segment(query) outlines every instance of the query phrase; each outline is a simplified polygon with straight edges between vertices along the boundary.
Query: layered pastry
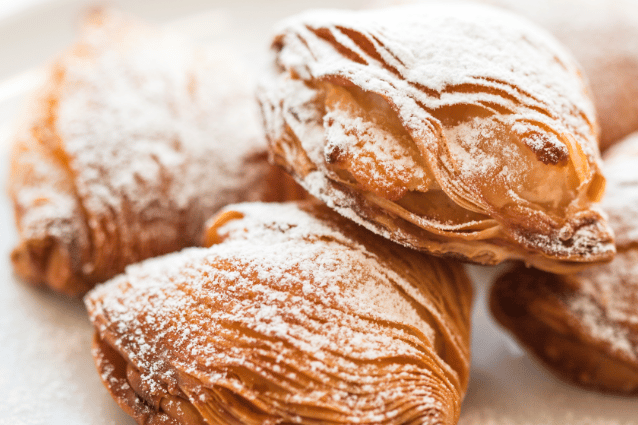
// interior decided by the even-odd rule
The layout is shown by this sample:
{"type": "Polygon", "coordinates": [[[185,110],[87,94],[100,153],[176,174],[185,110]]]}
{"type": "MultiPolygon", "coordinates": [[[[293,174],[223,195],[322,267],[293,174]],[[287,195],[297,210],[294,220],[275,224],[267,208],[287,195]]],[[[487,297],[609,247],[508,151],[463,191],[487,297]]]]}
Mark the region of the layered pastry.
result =
{"type": "Polygon", "coordinates": [[[507,259],[519,259],[543,269],[564,272],[611,260],[614,253],[613,234],[595,204],[603,194],[605,180],[600,171],[594,108],[576,62],[548,34],[513,15],[483,5],[434,3],[366,11],[311,11],[282,22],[273,43],[276,64],[273,77],[264,83],[259,95],[270,148],[276,162],[289,171],[303,187],[343,215],[398,243],[438,255],[448,255],[483,264],[495,264],[507,259]]]}
{"type": "Polygon", "coordinates": [[[504,7],[521,14],[547,29],[554,35],[571,51],[582,66],[591,88],[601,130],[600,137],[600,149],[604,150],[633,132],[638,131],[638,50],[638,6],[634,0],[615,0],[611,2],[603,0],[542,0],[531,2],[522,2],[514,0],[483,0],[489,3],[504,7]]]}
{"type": "Polygon", "coordinates": [[[246,204],[229,205],[212,221],[205,237],[210,248],[193,248],[128,267],[126,273],[92,290],[84,299],[96,331],[93,353],[102,381],[119,405],[140,424],[267,424],[283,423],[326,424],[455,424],[468,381],[471,286],[460,264],[407,249],[369,232],[320,204],[246,204]]]}
{"type": "Polygon", "coordinates": [[[21,240],[11,256],[17,275],[34,284],[45,284],[65,294],[77,295],[124,270],[127,264],[198,243],[206,219],[224,204],[245,200],[278,200],[299,196],[294,182],[267,162],[267,149],[251,87],[232,54],[222,48],[199,48],[173,34],[164,33],[112,12],[94,12],[88,17],[81,40],[49,67],[47,81],[33,96],[23,114],[22,122],[14,139],[9,189],[21,240]]]}
{"type": "MultiPolygon", "coordinates": [[[[549,31],[570,50],[581,65],[590,83],[601,129],[600,140],[601,151],[638,129],[638,37],[638,6],[634,0],[541,0],[531,1],[509,0],[474,0],[480,3],[490,4],[510,10],[527,18],[549,31]]],[[[375,0],[378,5],[421,3],[426,3],[432,0],[375,0]]]]}
{"type": "Polygon", "coordinates": [[[519,266],[506,273],[497,280],[491,291],[490,305],[495,318],[538,358],[557,374],[569,381],[588,388],[621,393],[638,394],[638,167],[638,132],[611,149],[605,156],[605,170],[608,180],[608,189],[602,204],[610,215],[610,222],[617,235],[618,252],[613,262],[571,275],[560,276],[519,266]]]}

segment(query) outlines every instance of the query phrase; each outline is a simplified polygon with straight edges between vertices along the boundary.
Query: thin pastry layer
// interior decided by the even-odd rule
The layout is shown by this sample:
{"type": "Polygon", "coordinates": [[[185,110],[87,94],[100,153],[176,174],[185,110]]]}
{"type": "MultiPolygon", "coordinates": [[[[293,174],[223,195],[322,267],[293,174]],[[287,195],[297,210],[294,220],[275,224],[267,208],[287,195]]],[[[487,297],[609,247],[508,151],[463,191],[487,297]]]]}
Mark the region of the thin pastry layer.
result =
{"type": "Polygon", "coordinates": [[[636,164],[638,160],[638,132],[610,150],[605,156],[605,170],[608,180],[608,190],[602,205],[610,215],[610,223],[617,233],[618,253],[612,262],[570,275],[560,276],[519,266],[499,277],[491,290],[490,305],[495,318],[525,346],[560,376],[569,381],[588,388],[621,393],[638,394],[638,176],[636,164]]]}
{"type": "Polygon", "coordinates": [[[302,196],[295,183],[267,161],[266,143],[261,133],[258,114],[248,80],[234,64],[233,54],[221,48],[204,50],[172,34],[163,33],[112,11],[92,13],[87,20],[81,40],[51,66],[47,83],[31,98],[18,134],[14,138],[9,190],[13,202],[20,240],[12,255],[15,270],[23,279],[34,284],[44,284],[69,295],[83,294],[95,284],[122,272],[127,264],[197,244],[206,219],[224,204],[245,200],[274,200],[297,199],[302,196]]]}
{"type": "Polygon", "coordinates": [[[440,255],[449,255],[484,264],[495,264],[514,257],[544,269],[563,272],[610,260],[614,255],[613,236],[603,216],[594,205],[603,194],[605,180],[600,172],[596,120],[586,86],[574,61],[549,35],[512,15],[482,5],[438,3],[358,12],[312,11],[282,22],[273,43],[277,68],[271,80],[264,83],[259,95],[270,147],[276,162],[285,168],[310,192],[347,217],[388,238],[408,246],[440,255]]]}
{"type": "Polygon", "coordinates": [[[455,424],[468,381],[470,316],[472,288],[461,264],[436,258],[400,246],[375,235],[317,203],[291,204],[239,204],[226,207],[211,223],[205,238],[210,248],[193,248],[128,267],[126,273],[92,290],[84,299],[97,332],[93,352],[102,380],[120,406],[141,424],[259,424],[292,423],[319,424],[455,424]]]}

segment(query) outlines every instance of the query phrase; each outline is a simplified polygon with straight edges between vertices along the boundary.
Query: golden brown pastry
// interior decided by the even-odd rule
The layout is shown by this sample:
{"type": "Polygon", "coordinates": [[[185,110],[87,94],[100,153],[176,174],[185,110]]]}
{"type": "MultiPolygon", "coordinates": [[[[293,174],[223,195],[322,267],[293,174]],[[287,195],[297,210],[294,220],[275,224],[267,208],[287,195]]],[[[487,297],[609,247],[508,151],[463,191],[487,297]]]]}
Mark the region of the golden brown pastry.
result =
{"type": "Polygon", "coordinates": [[[31,99],[20,129],[13,142],[10,188],[20,240],[12,255],[15,270],[23,279],[34,284],[45,284],[68,295],[82,294],[95,284],[120,273],[127,264],[198,243],[205,220],[224,204],[245,200],[286,200],[299,196],[291,180],[267,162],[266,143],[261,133],[256,103],[246,78],[233,64],[234,57],[222,48],[206,50],[196,47],[172,34],[163,33],[113,12],[95,12],[87,20],[81,40],[50,67],[48,81],[31,99]]]}
{"type": "Polygon", "coordinates": [[[519,266],[501,276],[495,283],[491,292],[490,305],[495,318],[526,347],[562,378],[585,387],[612,392],[638,394],[638,166],[638,132],[606,153],[604,166],[608,181],[608,189],[602,204],[610,216],[610,222],[617,235],[618,252],[613,262],[571,275],[560,276],[519,266]]]}
{"type": "MultiPolygon", "coordinates": [[[[474,0],[480,3],[489,4],[510,10],[527,18],[549,31],[571,51],[582,67],[591,87],[595,106],[601,129],[600,138],[600,149],[604,150],[634,131],[638,131],[638,49],[638,5],[635,0],[539,0],[531,1],[509,0],[474,0]]],[[[431,0],[375,0],[378,5],[420,3],[432,2],[431,0]]]]}
{"type": "Polygon", "coordinates": [[[319,204],[253,204],[230,205],[213,220],[206,236],[211,248],[193,248],[128,267],[126,273],[94,289],[85,298],[90,317],[97,330],[93,352],[102,381],[120,406],[140,424],[260,424],[293,423],[316,424],[455,424],[468,381],[471,286],[460,264],[427,256],[376,236],[319,204]]]}
{"type": "Polygon", "coordinates": [[[507,259],[521,259],[539,268],[563,272],[610,260],[614,254],[613,237],[604,218],[593,204],[602,196],[605,181],[600,171],[594,110],[578,68],[572,58],[543,31],[507,13],[486,6],[437,3],[357,12],[315,10],[282,22],[273,43],[276,59],[276,75],[260,89],[260,100],[270,146],[276,162],[291,172],[302,186],[343,215],[396,242],[439,255],[449,255],[484,264],[495,264],[507,259]]]}
{"type": "Polygon", "coordinates": [[[521,14],[547,29],[572,52],[582,66],[591,87],[597,116],[601,127],[600,140],[600,147],[603,151],[633,132],[638,131],[638,50],[638,4],[633,0],[541,0],[530,2],[524,2],[513,0],[484,0],[490,3],[507,8],[521,14]]]}

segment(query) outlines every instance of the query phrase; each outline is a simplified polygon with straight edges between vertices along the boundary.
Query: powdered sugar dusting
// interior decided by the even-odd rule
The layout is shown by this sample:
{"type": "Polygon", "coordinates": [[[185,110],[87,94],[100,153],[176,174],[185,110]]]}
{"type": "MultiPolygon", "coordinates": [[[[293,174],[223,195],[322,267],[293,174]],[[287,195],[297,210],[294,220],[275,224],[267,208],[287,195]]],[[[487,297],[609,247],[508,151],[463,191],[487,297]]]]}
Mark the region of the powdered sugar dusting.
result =
{"type": "Polygon", "coordinates": [[[638,200],[638,169],[635,164],[638,153],[638,134],[627,138],[608,152],[605,163],[608,190],[602,204],[609,215],[611,224],[617,235],[618,254],[612,262],[580,273],[578,277],[578,290],[571,295],[568,301],[569,310],[578,317],[582,325],[595,340],[606,342],[614,353],[638,363],[638,312],[636,308],[638,301],[638,254],[635,247],[638,242],[638,213],[635,206],[638,200]]]}
{"type": "Polygon", "coordinates": [[[527,117],[559,127],[563,126],[558,117],[567,121],[567,129],[582,136],[584,148],[592,155],[595,151],[595,144],[585,138],[591,131],[588,123],[582,120],[581,114],[593,120],[594,112],[581,81],[577,77],[578,67],[570,56],[551,37],[517,17],[498,10],[469,4],[451,5],[432,3],[426,7],[412,6],[385,9],[380,11],[346,12],[333,10],[308,12],[283,23],[278,31],[286,35],[286,47],[278,57],[279,63],[305,79],[309,77],[338,76],[349,79],[364,90],[389,96],[395,103],[408,128],[417,128],[430,119],[414,100],[433,110],[451,104],[480,104],[511,108],[513,103],[530,108],[526,111],[527,117]],[[318,31],[324,27],[344,46],[359,56],[363,64],[341,55],[335,55],[330,43],[319,44],[318,31]],[[349,42],[345,29],[351,29],[372,44],[384,61],[380,65],[373,55],[349,42]],[[396,78],[395,71],[403,78],[396,78]]]}
{"type": "MultiPolygon", "coordinates": [[[[617,0],[610,2],[603,0],[540,0],[532,2],[513,0],[476,0],[477,3],[489,4],[509,10],[529,19],[547,30],[569,49],[582,66],[590,83],[601,131],[600,148],[604,150],[632,132],[638,130],[638,107],[634,100],[638,94],[638,14],[632,13],[636,7],[634,0],[617,0]]],[[[421,3],[432,3],[432,0],[376,0],[376,6],[421,3]]],[[[461,0],[461,4],[468,0],[461,0]]]]}
{"type": "Polygon", "coordinates": [[[229,196],[233,191],[241,193],[258,171],[245,169],[246,159],[261,150],[258,124],[250,97],[248,78],[234,66],[231,54],[223,49],[208,51],[193,45],[173,34],[156,33],[147,29],[131,29],[129,23],[107,17],[106,25],[90,30],[81,48],[88,50],[88,60],[84,55],[70,56],[63,61],[65,71],[63,84],[60,88],[57,130],[70,157],[79,196],[92,214],[99,216],[109,210],[120,211],[124,201],[135,213],[153,215],[153,211],[170,205],[154,205],[158,202],[173,202],[179,211],[195,201],[205,203],[200,207],[209,212],[220,203],[220,195],[229,196]]]}
{"type": "Polygon", "coordinates": [[[357,12],[328,10],[307,12],[282,22],[273,43],[278,73],[270,87],[264,85],[260,97],[273,154],[290,168],[310,192],[349,217],[360,215],[358,222],[397,241],[435,253],[452,253],[487,263],[498,263],[505,256],[523,258],[541,268],[564,267],[548,261],[600,261],[613,255],[612,237],[603,216],[590,204],[601,188],[593,108],[576,62],[549,35],[514,16],[485,6],[432,4],[357,12]],[[466,225],[461,232],[453,232],[424,198],[435,198],[435,189],[449,198],[448,213],[466,225]],[[490,241],[475,249],[443,244],[436,238],[444,233],[454,239],[479,241],[498,238],[521,252],[507,254],[490,241]],[[401,229],[392,223],[369,222],[386,219],[385,213],[402,217],[401,229]],[[422,230],[418,237],[400,234],[415,226],[422,230]],[[319,184],[314,171],[324,172],[328,180],[319,184]],[[347,189],[360,198],[348,201],[347,189]],[[546,258],[530,259],[530,251],[546,258]]]}
{"type": "Polygon", "coordinates": [[[195,376],[209,385],[244,386],[232,377],[242,367],[287,390],[282,392],[266,393],[249,391],[250,396],[267,402],[276,412],[281,402],[313,406],[324,399],[344,408],[343,420],[383,420],[417,411],[433,411],[447,416],[444,399],[459,390],[448,384],[432,389],[430,383],[441,373],[456,374],[432,352],[440,332],[447,333],[442,315],[419,288],[354,238],[345,235],[329,221],[319,219],[293,205],[243,204],[231,208],[244,214],[244,218],[230,221],[217,230],[224,242],[207,249],[191,249],[128,267],[126,274],[93,290],[85,299],[92,318],[103,337],[115,336],[111,343],[130,358],[151,386],[179,381],[180,372],[195,376]],[[393,405],[393,400],[408,400],[418,396],[419,404],[409,409],[393,405]],[[306,382],[307,391],[294,390],[296,383],[306,382]],[[429,368],[423,368],[422,361],[433,362],[429,368]],[[410,383],[400,381],[403,376],[411,376],[410,383]],[[403,358],[406,362],[394,363],[391,358],[403,358]],[[354,394],[350,388],[355,382],[358,389],[354,394]]]}
{"type": "MultiPolygon", "coordinates": [[[[610,322],[603,319],[606,315],[596,304],[592,302],[587,293],[589,288],[585,289],[584,293],[580,293],[575,297],[570,299],[568,307],[576,316],[580,318],[580,324],[585,327],[590,334],[594,336],[597,340],[609,342],[612,352],[622,352],[633,360],[636,360],[635,348],[630,339],[630,335],[628,330],[617,325],[618,320],[623,319],[636,322],[631,317],[623,314],[618,314],[617,305],[607,305],[605,307],[610,309],[608,318],[610,322]]],[[[601,294],[596,294],[597,298],[601,294]]]]}
{"type": "Polygon", "coordinates": [[[204,221],[225,203],[263,199],[266,195],[270,169],[252,90],[252,78],[236,65],[237,59],[231,49],[221,46],[198,46],[179,35],[154,29],[110,11],[92,15],[79,42],[52,66],[49,83],[39,93],[33,107],[40,115],[29,115],[28,145],[13,156],[24,163],[29,162],[23,156],[34,157],[29,163],[43,178],[35,181],[31,176],[23,181],[15,181],[12,188],[17,211],[28,211],[18,219],[24,241],[65,233],[66,250],[73,253],[73,272],[92,282],[111,277],[128,263],[198,243],[204,221]],[[46,197],[36,185],[44,186],[52,195],[46,197]],[[60,182],[57,187],[46,183],[47,177],[60,182]],[[85,227],[88,237],[78,237],[80,227],[85,227]],[[48,153],[41,158],[27,149],[48,153]],[[68,221],[78,221],[70,231],[68,221]]]}
{"type": "Polygon", "coordinates": [[[351,91],[335,86],[327,86],[326,113],[323,118],[326,142],[324,150],[325,160],[329,165],[342,163],[353,176],[374,192],[382,193],[391,198],[401,197],[407,190],[416,190],[427,191],[434,180],[408,133],[404,130],[399,122],[388,121],[395,115],[385,99],[375,94],[361,92],[351,88],[351,91]],[[358,97],[362,102],[356,102],[358,97]]]}
{"type": "Polygon", "coordinates": [[[563,43],[574,55],[584,69],[585,76],[589,79],[601,128],[601,149],[607,148],[632,132],[638,130],[638,107],[633,99],[638,95],[638,18],[635,1],[629,0],[616,0],[610,3],[604,0],[542,0],[531,3],[512,0],[484,0],[484,2],[509,9],[526,17],[547,29],[563,43]]]}
{"type": "MultiPolygon", "coordinates": [[[[394,135],[372,122],[365,121],[361,118],[347,115],[336,109],[325,115],[324,120],[336,123],[329,126],[326,132],[327,144],[326,151],[330,152],[337,148],[353,155],[353,160],[362,163],[370,162],[370,167],[365,168],[373,170],[377,165],[389,170],[387,172],[394,175],[409,174],[405,177],[420,181],[426,180],[428,176],[424,172],[423,168],[417,165],[415,159],[404,145],[395,143],[396,139],[394,135]],[[367,143],[362,146],[361,139],[372,140],[372,143],[367,143]],[[363,155],[360,150],[364,151],[363,155]]],[[[371,179],[379,181],[384,178],[382,174],[371,171],[371,179]]]]}
{"type": "MultiPolygon", "coordinates": [[[[458,162],[461,173],[469,177],[492,176],[499,171],[503,164],[517,164],[523,167],[527,165],[517,157],[513,146],[499,146],[500,150],[498,154],[481,149],[479,143],[483,141],[491,141],[496,138],[494,123],[476,118],[468,122],[444,130],[445,135],[449,142],[448,146],[452,155],[458,162]]],[[[503,175],[508,176],[509,167],[506,165],[503,175]]]]}
{"type": "Polygon", "coordinates": [[[631,371],[638,367],[638,256],[636,232],[638,220],[634,205],[638,199],[638,173],[635,164],[638,153],[638,136],[627,139],[610,150],[606,156],[604,167],[607,175],[607,192],[601,204],[609,215],[611,225],[617,235],[617,254],[611,262],[593,267],[573,275],[555,276],[519,268],[497,281],[492,296],[493,305],[503,305],[494,309],[496,316],[521,339],[560,373],[569,375],[570,379],[584,386],[607,389],[618,392],[635,393],[636,389],[635,377],[614,376],[611,365],[619,364],[631,371]],[[541,322],[543,327],[549,326],[560,338],[569,338],[572,344],[579,344],[581,351],[595,360],[569,363],[571,358],[563,352],[570,350],[569,345],[553,347],[527,334],[526,328],[517,323],[541,322]],[[515,307],[517,301],[528,314],[521,322],[517,322],[514,313],[505,312],[508,303],[515,307]],[[543,308],[547,308],[548,314],[543,314],[543,308]]]}

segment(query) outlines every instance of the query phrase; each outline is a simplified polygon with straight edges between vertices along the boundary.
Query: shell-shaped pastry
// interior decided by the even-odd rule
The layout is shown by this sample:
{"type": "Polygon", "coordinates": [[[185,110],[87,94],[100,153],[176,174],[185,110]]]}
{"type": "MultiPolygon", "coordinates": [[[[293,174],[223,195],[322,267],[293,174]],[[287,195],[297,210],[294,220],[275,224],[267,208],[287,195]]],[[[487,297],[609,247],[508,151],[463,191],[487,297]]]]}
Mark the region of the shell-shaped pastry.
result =
{"type": "Polygon", "coordinates": [[[491,309],[496,319],[525,346],[560,376],[578,385],[605,391],[638,394],[638,167],[638,132],[606,153],[604,167],[608,180],[608,189],[602,204],[609,214],[611,226],[617,233],[618,253],[612,262],[585,270],[573,275],[556,275],[519,266],[501,276],[493,286],[490,299],[491,309]]]}
{"type": "Polygon", "coordinates": [[[121,273],[127,264],[198,243],[206,219],[226,203],[242,201],[294,199],[299,194],[285,191],[297,184],[267,163],[267,150],[254,97],[232,54],[222,48],[206,50],[172,34],[162,32],[112,11],[94,13],[87,19],[81,39],[49,68],[48,82],[33,96],[24,112],[20,130],[13,142],[10,188],[20,239],[11,259],[19,276],[34,284],[44,283],[56,290],[71,295],[82,294],[95,284],[121,273]]]}
{"type": "Polygon", "coordinates": [[[276,162],[291,172],[306,189],[345,216],[399,243],[439,255],[451,255],[484,264],[494,264],[515,257],[542,269],[565,271],[608,260],[614,255],[613,237],[603,215],[592,205],[602,196],[605,181],[600,171],[596,120],[587,88],[573,59],[547,33],[508,13],[477,4],[432,4],[363,11],[311,11],[281,23],[273,43],[277,66],[272,81],[264,83],[259,95],[270,147],[276,162]]]}
{"type": "Polygon", "coordinates": [[[212,221],[206,237],[209,248],[193,248],[128,267],[126,273],[92,290],[84,300],[97,331],[93,353],[103,382],[120,406],[141,424],[264,424],[287,423],[324,424],[455,424],[468,381],[470,313],[472,288],[461,264],[406,249],[371,233],[320,204],[254,204],[229,205],[212,221]]]}

